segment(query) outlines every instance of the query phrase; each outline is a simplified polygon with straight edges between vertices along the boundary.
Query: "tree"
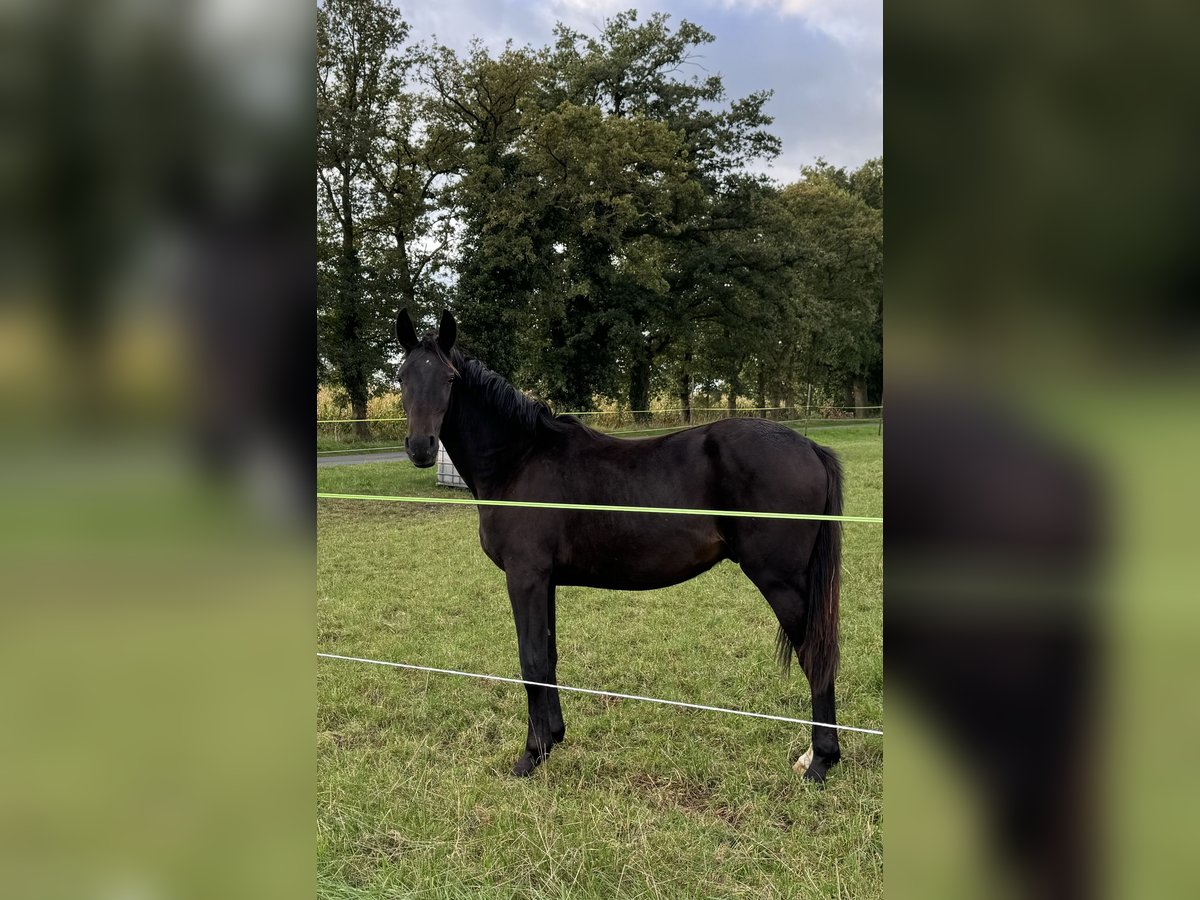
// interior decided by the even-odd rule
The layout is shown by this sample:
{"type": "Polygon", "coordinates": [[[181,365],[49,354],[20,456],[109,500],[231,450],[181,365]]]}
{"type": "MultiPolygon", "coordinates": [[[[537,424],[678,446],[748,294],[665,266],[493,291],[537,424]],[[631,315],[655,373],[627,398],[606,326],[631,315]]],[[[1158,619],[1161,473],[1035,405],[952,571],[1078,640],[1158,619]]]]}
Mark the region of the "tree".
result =
{"type": "Polygon", "coordinates": [[[411,73],[428,59],[427,53],[411,47],[398,57],[394,80],[381,123],[378,144],[365,160],[375,201],[367,228],[381,243],[377,254],[381,289],[397,299],[397,305],[415,312],[432,307],[425,295],[438,292],[433,276],[444,266],[453,234],[452,210],[443,201],[462,165],[462,136],[439,116],[436,101],[410,84],[411,73]]]}
{"type": "MultiPolygon", "coordinates": [[[[393,54],[407,36],[408,27],[384,0],[327,0],[318,10],[317,64],[318,160],[318,353],[328,363],[328,371],[348,396],[355,419],[364,419],[373,377],[387,359],[391,308],[381,295],[374,272],[364,259],[365,223],[371,219],[378,199],[370,178],[373,170],[381,165],[380,154],[389,106],[395,100],[400,62],[393,54]]],[[[355,429],[361,438],[369,437],[367,422],[358,422],[355,429]]]]}
{"type": "Polygon", "coordinates": [[[535,87],[544,74],[544,60],[531,51],[509,47],[495,57],[476,42],[462,59],[446,47],[437,48],[425,58],[422,78],[436,101],[436,120],[457,139],[460,177],[443,196],[459,227],[454,306],[466,350],[486,360],[489,366],[508,378],[515,378],[523,361],[523,334],[532,297],[547,286],[546,260],[554,241],[535,174],[529,171],[518,144],[535,87]]]}
{"type": "Polygon", "coordinates": [[[388,364],[394,311],[403,304],[420,316],[448,303],[461,323],[464,349],[561,409],[589,409],[601,398],[644,411],[655,394],[672,392],[687,411],[698,388],[734,409],[741,393],[752,394],[757,406],[792,404],[798,387],[813,383],[864,404],[882,396],[882,158],[848,172],[818,159],[797,184],[782,188],[746,169],[780,151],[765,110],[768,91],[730,100],[720,77],[693,70],[698,54],[714,37],[695,23],[656,13],[643,20],[632,10],[612,16],[592,35],[557,26],[551,47],[488,50],[477,42],[465,53],[405,45],[409,29],[384,0],[336,0],[320,8],[318,214],[319,374],[343,389],[359,419],[388,364]]]}
{"type": "MultiPolygon", "coordinates": [[[[571,408],[590,408],[597,394],[612,396],[618,392],[623,350],[630,345],[629,333],[638,334],[634,346],[644,341],[638,333],[649,324],[654,301],[670,289],[661,269],[665,259],[645,230],[669,226],[673,210],[690,195],[698,197],[676,134],[663,124],[641,117],[606,116],[596,105],[579,106],[565,100],[551,111],[541,111],[525,137],[527,162],[539,175],[541,201],[547,206],[558,238],[553,264],[559,290],[535,298],[533,338],[541,339],[545,348],[539,362],[547,398],[571,408]]],[[[633,378],[642,377],[648,392],[650,370],[633,366],[633,378]]]]}
{"type": "Polygon", "coordinates": [[[860,413],[867,402],[867,376],[882,356],[881,335],[878,327],[882,301],[882,213],[851,192],[846,172],[821,164],[805,171],[806,179],[784,188],[782,198],[793,216],[795,241],[805,249],[805,260],[794,272],[792,288],[804,326],[801,344],[808,357],[809,380],[816,376],[842,391],[860,413]]]}
{"type": "Polygon", "coordinates": [[[438,102],[438,119],[459,136],[461,177],[442,198],[453,205],[459,229],[455,307],[472,349],[502,373],[532,387],[560,408],[589,409],[598,397],[620,398],[642,411],[662,374],[664,353],[683,362],[702,322],[726,316],[720,301],[738,293],[746,272],[763,256],[737,233],[755,229],[759,204],[742,202],[766,186],[740,172],[748,161],[778,153],[778,141],[767,132],[766,92],[729,102],[719,76],[696,77],[690,70],[695,54],[713,35],[685,20],[672,30],[668,17],[657,13],[643,22],[633,10],[611,17],[594,37],[558,25],[553,47],[538,51],[510,47],[493,56],[476,43],[463,58],[442,47],[429,55],[423,78],[438,102]]]}
{"type": "MultiPolygon", "coordinates": [[[[633,410],[646,410],[659,357],[675,346],[680,362],[688,358],[698,323],[722,314],[714,305],[730,286],[721,282],[723,264],[711,258],[727,247],[721,238],[745,224],[744,213],[722,202],[731,185],[744,182],[743,167],[751,160],[778,154],[778,140],[764,130],[771,120],[762,110],[770,95],[765,91],[730,103],[720,76],[688,76],[698,50],[715,38],[699,26],[684,19],[673,32],[666,14],[653,14],[642,23],[633,9],[609,18],[597,36],[587,36],[560,25],[550,57],[553,76],[540,102],[546,109],[593,108],[614,134],[613,142],[596,142],[594,149],[635,151],[619,155],[627,182],[608,181],[610,192],[596,209],[603,212],[620,204],[628,215],[613,215],[601,246],[595,246],[595,232],[580,230],[578,241],[588,249],[581,256],[594,267],[580,270],[572,283],[592,291],[614,353],[612,364],[626,379],[628,404],[633,410]],[[656,154],[641,156],[621,123],[636,123],[637,135],[648,136],[657,125],[656,154]]],[[[586,346],[595,342],[594,313],[564,317],[561,328],[586,346]]],[[[679,369],[679,382],[690,381],[690,372],[679,369]]]]}

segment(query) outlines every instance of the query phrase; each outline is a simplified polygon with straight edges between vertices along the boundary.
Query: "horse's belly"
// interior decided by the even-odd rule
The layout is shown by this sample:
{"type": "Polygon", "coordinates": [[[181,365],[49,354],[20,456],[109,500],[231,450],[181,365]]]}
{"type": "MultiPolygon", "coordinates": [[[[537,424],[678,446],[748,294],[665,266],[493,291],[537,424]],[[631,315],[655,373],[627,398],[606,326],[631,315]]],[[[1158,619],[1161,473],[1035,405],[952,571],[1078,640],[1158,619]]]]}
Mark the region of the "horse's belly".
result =
{"type": "Polygon", "coordinates": [[[701,574],[711,568],[720,560],[714,560],[704,565],[677,569],[670,572],[648,572],[642,573],[625,570],[617,572],[607,571],[587,571],[569,567],[555,571],[555,583],[560,585],[599,588],[613,590],[651,590],[668,587],[684,582],[701,574]]]}
{"type": "Polygon", "coordinates": [[[624,590],[647,590],[665,587],[686,581],[706,571],[727,556],[723,543],[719,539],[702,542],[644,542],[628,545],[616,542],[572,553],[555,566],[555,582],[561,584],[624,590]]]}

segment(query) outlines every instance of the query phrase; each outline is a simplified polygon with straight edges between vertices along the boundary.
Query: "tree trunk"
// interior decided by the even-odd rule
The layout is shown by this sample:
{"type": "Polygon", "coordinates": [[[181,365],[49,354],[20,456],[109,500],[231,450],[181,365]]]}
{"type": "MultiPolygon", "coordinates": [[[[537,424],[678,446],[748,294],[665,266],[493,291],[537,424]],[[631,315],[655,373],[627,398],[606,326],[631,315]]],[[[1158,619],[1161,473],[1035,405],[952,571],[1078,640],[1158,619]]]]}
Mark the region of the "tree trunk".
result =
{"type": "MultiPolygon", "coordinates": [[[[346,348],[356,347],[362,339],[359,289],[361,284],[355,222],[353,212],[351,179],[347,171],[343,169],[341,189],[342,213],[341,284],[343,311],[343,338],[346,348]]],[[[356,354],[349,354],[339,375],[351,402],[353,420],[362,420],[367,416],[367,393],[366,373],[359,371],[361,364],[356,354]]],[[[354,421],[354,436],[363,441],[370,440],[371,435],[369,423],[363,421],[354,421]]]]}
{"type": "Polygon", "coordinates": [[[866,405],[866,386],[865,379],[861,376],[857,376],[852,380],[851,390],[853,398],[853,404],[855,407],[855,418],[865,418],[868,411],[864,408],[866,405]]]}
{"type": "Polygon", "coordinates": [[[406,240],[406,234],[398,225],[394,232],[398,262],[397,268],[398,282],[397,288],[400,295],[399,309],[408,309],[415,316],[415,287],[412,275],[412,270],[406,240]]]}
{"type": "Polygon", "coordinates": [[[692,421],[691,399],[692,393],[692,388],[690,366],[692,359],[692,354],[690,350],[685,352],[678,385],[681,413],[684,424],[690,425],[692,421]]]}
{"type": "Polygon", "coordinates": [[[628,397],[635,424],[646,424],[651,417],[648,411],[650,400],[650,366],[644,348],[631,367],[628,397]]]}
{"type": "Polygon", "coordinates": [[[756,394],[756,407],[761,410],[760,415],[765,416],[765,410],[767,405],[766,398],[766,367],[764,362],[760,360],[758,366],[756,394]]]}
{"type": "Polygon", "coordinates": [[[729,414],[732,415],[736,412],[737,406],[737,398],[740,392],[740,367],[735,367],[731,373],[729,381],[729,389],[727,407],[729,414]]]}
{"type": "Polygon", "coordinates": [[[362,420],[367,419],[367,400],[365,396],[359,397],[351,397],[352,417],[355,420],[354,425],[354,430],[356,438],[366,441],[371,439],[370,423],[362,420]]]}
{"type": "MultiPolygon", "coordinates": [[[[771,380],[771,389],[772,405],[785,410],[791,406],[791,396],[794,391],[794,380],[795,353],[793,349],[789,348],[785,352],[771,380]]],[[[784,415],[785,419],[794,417],[788,415],[784,415]]]]}

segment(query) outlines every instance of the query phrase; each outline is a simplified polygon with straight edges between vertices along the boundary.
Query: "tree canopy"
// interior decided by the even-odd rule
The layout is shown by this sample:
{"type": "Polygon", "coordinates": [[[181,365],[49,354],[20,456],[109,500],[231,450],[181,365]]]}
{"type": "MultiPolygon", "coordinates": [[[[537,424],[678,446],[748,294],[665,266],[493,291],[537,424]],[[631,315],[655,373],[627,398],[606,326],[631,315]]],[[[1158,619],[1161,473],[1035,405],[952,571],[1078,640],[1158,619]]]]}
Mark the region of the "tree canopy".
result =
{"type": "Polygon", "coordinates": [[[456,313],[465,349],[559,409],[583,410],[608,401],[639,411],[665,395],[689,409],[700,391],[726,398],[753,397],[758,405],[793,405],[804,388],[859,406],[879,401],[882,389],[882,158],[848,171],[818,160],[785,186],[755,173],[780,152],[766,108],[770,90],[730,99],[721,77],[700,69],[698,58],[714,36],[692,22],[630,11],[613,15],[592,35],[558,25],[548,46],[488,50],[477,42],[465,54],[412,41],[408,26],[385,0],[327,0],[319,12],[318,75],[319,373],[345,393],[358,418],[372,392],[387,390],[391,323],[400,306],[431,322],[443,305],[456,313]]]}

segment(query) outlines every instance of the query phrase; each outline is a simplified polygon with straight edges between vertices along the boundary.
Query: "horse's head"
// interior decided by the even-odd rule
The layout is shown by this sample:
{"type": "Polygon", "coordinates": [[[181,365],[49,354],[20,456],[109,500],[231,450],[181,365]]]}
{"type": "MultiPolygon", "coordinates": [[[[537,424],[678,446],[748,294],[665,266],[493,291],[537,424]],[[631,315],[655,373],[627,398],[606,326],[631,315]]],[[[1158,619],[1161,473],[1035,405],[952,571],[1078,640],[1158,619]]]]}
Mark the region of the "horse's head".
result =
{"type": "Polygon", "coordinates": [[[456,322],[448,311],[443,312],[439,331],[419,339],[406,309],[397,316],[396,336],[406,355],[397,371],[408,428],[404,446],[414,466],[425,469],[436,462],[439,435],[450,400],[453,381],[457,374],[449,356],[456,336],[456,322]]]}

